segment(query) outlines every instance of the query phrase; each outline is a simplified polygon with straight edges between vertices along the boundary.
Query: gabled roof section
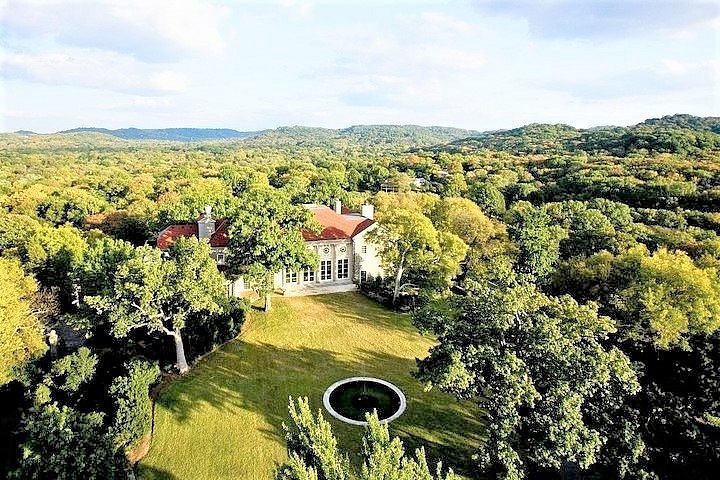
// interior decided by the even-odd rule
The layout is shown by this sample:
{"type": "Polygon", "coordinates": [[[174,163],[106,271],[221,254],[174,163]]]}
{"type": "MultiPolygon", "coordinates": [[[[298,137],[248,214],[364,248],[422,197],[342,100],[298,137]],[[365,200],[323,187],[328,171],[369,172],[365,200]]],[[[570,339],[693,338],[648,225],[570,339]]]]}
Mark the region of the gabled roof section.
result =
{"type": "Polygon", "coordinates": [[[162,249],[167,249],[174,243],[177,238],[184,237],[190,237],[194,236],[197,237],[198,233],[197,224],[176,224],[166,227],[158,236],[156,244],[157,248],[162,249]]]}
{"type": "Polygon", "coordinates": [[[321,225],[322,231],[317,233],[306,230],[302,231],[303,238],[307,241],[335,240],[352,238],[367,228],[375,222],[371,219],[355,214],[339,214],[329,207],[320,205],[309,204],[304,206],[313,212],[315,221],[321,225]]]}
{"type": "Polygon", "coordinates": [[[227,247],[229,243],[229,236],[228,231],[229,223],[227,219],[222,219],[217,221],[216,230],[210,238],[210,245],[213,247],[227,247]]]}
{"type": "MultiPolygon", "coordinates": [[[[156,244],[157,248],[165,250],[170,247],[178,237],[198,237],[198,228],[197,223],[188,224],[178,224],[170,225],[159,234],[156,244]]],[[[229,222],[225,219],[219,219],[214,233],[210,238],[209,242],[212,247],[227,247],[229,242],[228,228],[229,222]]]]}

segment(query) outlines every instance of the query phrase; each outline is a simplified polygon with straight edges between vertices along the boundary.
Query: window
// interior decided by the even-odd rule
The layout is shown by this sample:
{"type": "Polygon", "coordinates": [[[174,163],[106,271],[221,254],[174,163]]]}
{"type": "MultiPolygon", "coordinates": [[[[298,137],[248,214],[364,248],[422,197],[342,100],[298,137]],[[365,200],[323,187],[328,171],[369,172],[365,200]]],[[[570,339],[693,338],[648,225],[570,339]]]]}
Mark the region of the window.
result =
{"type": "Polygon", "coordinates": [[[363,283],[367,282],[367,272],[365,271],[361,271],[360,274],[360,281],[363,283]]]}
{"type": "Polygon", "coordinates": [[[322,260],[320,263],[320,281],[326,280],[330,280],[332,277],[332,262],[329,260],[322,260]]]}
{"type": "Polygon", "coordinates": [[[285,283],[297,283],[298,277],[298,276],[297,272],[286,270],[285,277],[285,283]]]}
{"type": "Polygon", "coordinates": [[[303,281],[306,282],[314,282],[315,280],[315,271],[312,269],[304,269],[303,272],[303,281]]]}
{"type": "Polygon", "coordinates": [[[365,254],[366,252],[367,254],[367,247],[366,245],[362,245],[361,249],[361,253],[365,254]]]}
{"type": "Polygon", "coordinates": [[[225,262],[225,254],[223,253],[218,253],[217,256],[217,263],[222,264],[226,263],[225,262]]]}
{"type": "Polygon", "coordinates": [[[337,260],[337,278],[340,279],[344,279],[349,277],[349,264],[348,259],[339,259],[341,260],[337,260]]]}

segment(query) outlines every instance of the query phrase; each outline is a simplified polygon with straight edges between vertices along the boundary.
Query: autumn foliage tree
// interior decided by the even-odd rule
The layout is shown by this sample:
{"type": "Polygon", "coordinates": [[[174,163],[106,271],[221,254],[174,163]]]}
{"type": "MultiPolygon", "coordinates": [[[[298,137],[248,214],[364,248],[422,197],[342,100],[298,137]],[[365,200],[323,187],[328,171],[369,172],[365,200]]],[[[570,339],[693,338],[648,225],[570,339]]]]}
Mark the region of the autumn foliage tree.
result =
{"type": "Polygon", "coordinates": [[[43,354],[47,349],[44,339],[43,327],[35,307],[35,296],[38,288],[34,278],[24,273],[18,261],[8,258],[0,258],[0,308],[0,385],[7,383],[15,377],[16,369],[26,362],[43,354]]]}
{"type": "Polygon", "coordinates": [[[460,263],[464,258],[468,248],[459,236],[449,232],[438,232],[429,218],[417,210],[397,208],[387,210],[378,217],[379,226],[367,234],[368,241],[376,244],[386,272],[393,276],[392,301],[395,305],[404,285],[407,270],[426,271],[433,278],[446,287],[459,270],[460,263]]]}

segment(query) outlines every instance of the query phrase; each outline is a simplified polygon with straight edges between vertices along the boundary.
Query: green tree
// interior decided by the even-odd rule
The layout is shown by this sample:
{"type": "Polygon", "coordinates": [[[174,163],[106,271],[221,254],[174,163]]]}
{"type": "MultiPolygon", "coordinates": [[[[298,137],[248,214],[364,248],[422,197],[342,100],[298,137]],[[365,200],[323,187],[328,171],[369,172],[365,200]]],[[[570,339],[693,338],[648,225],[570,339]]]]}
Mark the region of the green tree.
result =
{"type": "Polygon", "coordinates": [[[307,246],[302,236],[302,229],[313,230],[317,228],[312,218],[312,213],[304,207],[291,204],[288,199],[278,191],[270,189],[252,189],[239,196],[237,206],[230,215],[228,263],[232,274],[241,275],[254,286],[255,290],[264,298],[266,311],[270,309],[270,296],[272,292],[275,273],[283,269],[298,271],[304,268],[314,267],[317,263],[317,259],[307,246]]]}
{"type": "MultiPolygon", "coordinates": [[[[286,434],[289,460],[279,467],[276,473],[276,480],[342,480],[351,478],[351,471],[348,456],[341,453],[331,427],[319,410],[315,417],[310,409],[306,398],[300,398],[296,401],[290,398],[289,409],[293,425],[289,426],[283,424],[286,434]]],[[[438,463],[435,476],[429,469],[423,448],[416,449],[415,458],[406,456],[402,442],[397,437],[391,438],[386,424],[381,424],[375,412],[367,415],[367,427],[362,441],[363,447],[363,464],[358,480],[460,480],[452,471],[442,474],[442,466],[438,463]]]]}
{"type": "Polygon", "coordinates": [[[516,265],[518,272],[531,275],[538,280],[542,280],[552,272],[559,257],[560,242],[567,237],[567,232],[561,227],[553,223],[549,215],[542,209],[534,207],[528,202],[521,201],[516,203],[508,212],[508,231],[510,238],[518,247],[518,254],[516,265]]]}
{"type": "Polygon", "coordinates": [[[98,361],[98,357],[92,353],[88,348],[83,346],[73,353],[65,356],[52,363],[51,373],[56,387],[60,390],[71,393],[77,392],[83,384],[90,382],[95,375],[98,361]]]}
{"type": "Polygon", "coordinates": [[[472,201],[464,198],[451,197],[440,200],[435,207],[431,216],[433,223],[438,230],[455,234],[463,240],[470,248],[474,248],[489,241],[496,231],[495,224],[485,215],[480,207],[472,201]]]}
{"type": "Polygon", "coordinates": [[[446,474],[442,474],[442,465],[437,463],[435,475],[431,472],[426,459],[424,448],[416,449],[414,458],[406,456],[403,444],[398,437],[391,438],[387,424],[381,424],[375,412],[367,415],[367,427],[362,441],[364,460],[360,476],[360,480],[460,480],[451,470],[446,474]]]}
{"type": "Polygon", "coordinates": [[[117,449],[112,438],[106,431],[103,425],[103,416],[98,413],[83,414],[67,407],[50,404],[30,413],[25,419],[23,426],[24,441],[21,446],[23,452],[18,469],[10,474],[10,478],[20,480],[28,479],[47,480],[74,480],[80,478],[92,480],[126,479],[126,462],[124,457],[117,449]]]}
{"type": "Polygon", "coordinates": [[[69,300],[72,288],[69,272],[80,262],[87,246],[86,242],[80,231],[73,227],[67,225],[56,228],[40,223],[35,220],[23,215],[0,215],[0,251],[18,257],[21,261],[24,269],[33,272],[40,283],[46,287],[59,287],[62,291],[62,300],[69,300]]]}
{"type": "Polygon", "coordinates": [[[86,189],[72,188],[67,188],[63,190],[54,192],[38,205],[37,212],[39,217],[47,220],[55,225],[61,225],[66,223],[70,223],[77,227],[81,227],[84,223],[88,215],[98,213],[106,208],[106,202],[96,193],[90,192],[86,189]]]}
{"type": "Polygon", "coordinates": [[[548,469],[557,471],[572,462],[585,469],[607,457],[601,450],[610,437],[623,445],[615,450],[625,456],[614,460],[634,463],[639,452],[637,435],[620,425],[612,424],[611,406],[622,405],[627,396],[637,393],[639,386],[629,360],[620,350],[602,346],[615,328],[610,318],[599,316],[595,304],[580,305],[570,297],[547,297],[530,284],[520,284],[508,289],[489,289],[470,296],[452,298],[451,309],[433,308],[434,320],[419,319],[418,323],[425,328],[431,325],[440,343],[431,349],[430,356],[419,362],[418,377],[430,386],[435,386],[462,399],[475,399],[487,413],[488,439],[478,454],[479,464],[484,471],[503,479],[514,480],[548,469]],[[587,411],[604,411],[609,423],[594,424],[587,411]]]}
{"type": "MultiPolygon", "coordinates": [[[[289,426],[283,422],[288,451],[293,467],[280,466],[277,478],[284,479],[303,478],[291,476],[292,470],[304,465],[308,470],[312,470],[319,480],[346,480],[350,478],[350,466],[348,457],[340,452],[337,442],[330,425],[319,411],[316,418],[311,412],[307,398],[298,398],[296,402],[291,397],[288,408],[292,422],[289,426]]],[[[314,473],[308,472],[310,479],[314,473]]]]}
{"type": "Polygon", "coordinates": [[[121,264],[136,256],[136,250],[132,245],[125,241],[103,236],[90,242],[81,262],[77,262],[70,274],[73,286],[73,303],[79,308],[78,315],[74,316],[72,320],[76,327],[90,329],[96,335],[101,331],[105,334],[109,333],[110,327],[107,322],[99,321],[95,311],[87,303],[82,301],[83,298],[106,294],[110,294],[114,288],[115,280],[115,274],[121,264]]]}
{"type": "Polygon", "coordinates": [[[662,248],[652,254],[642,245],[638,245],[616,256],[606,252],[601,252],[586,259],[573,259],[564,263],[554,277],[553,284],[556,290],[569,293],[578,298],[598,300],[604,305],[608,313],[620,320],[620,337],[624,340],[638,341],[661,349],[686,348],[688,339],[695,335],[710,335],[720,329],[720,289],[717,270],[713,266],[703,267],[696,265],[686,253],[680,251],[672,252],[662,248]]]}
{"type": "MultiPolygon", "coordinates": [[[[645,445],[643,469],[663,478],[714,478],[720,453],[720,428],[711,422],[720,410],[720,330],[717,323],[717,274],[715,268],[698,266],[684,253],[661,249],[651,255],[642,245],[615,256],[605,251],[585,259],[571,259],[560,268],[553,283],[557,290],[571,292],[579,298],[599,300],[604,306],[604,310],[619,319],[620,333],[612,339],[642,370],[642,389],[638,396],[619,409],[613,418],[635,418],[635,426],[627,429],[639,432],[645,445]]],[[[625,469],[634,473],[637,468],[626,464],[625,469]]],[[[617,474],[611,470],[607,476],[617,474]]],[[[594,413],[593,418],[603,418],[594,413]]]]}
{"type": "Polygon", "coordinates": [[[0,386],[15,378],[16,370],[30,360],[43,354],[47,349],[44,339],[43,325],[36,310],[35,300],[37,291],[37,284],[32,277],[24,273],[18,261],[13,259],[0,257],[0,386]]]}
{"type": "Polygon", "coordinates": [[[709,480],[717,477],[717,466],[720,462],[720,405],[720,330],[708,336],[700,334],[690,336],[685,349],[676,348],[669,350],[659,351],[653,348],[633,348],[630,352],[634,361],[642,362],[644,374],[642,378],[643,386],[641,393],[628,407],[637,411],[640,418],[641,432],[646,445],[647,467],[660,478],[691,478],[701,480],[709,480]]]}
{"type": "Polygon", "coordinates": [[[565,258],[582,255],[588,256],[603,250],[614,250],[616,231],[611,222],[600,210],[589,208],[585,202],[573,201],[568,201],[557,203],[546,204],[542,207],[558,224],[567,230],[567,237],[561,241],[560,247],[561,255],[565,258]]]}
{"type": "Polygon", "coordinates": [[[112,287],[98,295],[85,297],[85,301],[100,314],[106,314],[113,334],[117,337],[125,337],[131,330],[144,329],[152,333],[164,333],[174,340],[176,355],[176,365],[181,374],[189,369],[185,356],[182,331],[190,315],[203,313],[210,314],[222,311],[227,301],[225,281],[212,259],[209,245],[194,238],[179,238],[170,248],[166,254],[155,248],[143,247],[136,249],[136,255],[120,264],[114,275],[112,287]]]}
{"type": "Polygon", "coordinates": [[[506,208],[506,202],[503,194],[497,187],[490,183],[482,182],[471,185],[470,196],[475,203],[487,214],[496,218],[500,218],[505,214],[506,208]]]}
{"type": "Polygon", "coordinates": [[[717,271],[713,268],[700,268],[695,265],[690,257],[683,252],[670,252],[665,249],[661,249],[649,256],[641,249],[637,249],[617,258],[613,269],[619,270],[634,269],[636,274],[628,281],[627,286],[618,293],[614,301],[621,312],[625,324],[631,326],[626,331],[629,337],[643,340],[650,338],[657,347],[664,349],[673,347],[688,348],[687,338],[693,334],[708,335],[720,329],[720,284],[717,271]]]}

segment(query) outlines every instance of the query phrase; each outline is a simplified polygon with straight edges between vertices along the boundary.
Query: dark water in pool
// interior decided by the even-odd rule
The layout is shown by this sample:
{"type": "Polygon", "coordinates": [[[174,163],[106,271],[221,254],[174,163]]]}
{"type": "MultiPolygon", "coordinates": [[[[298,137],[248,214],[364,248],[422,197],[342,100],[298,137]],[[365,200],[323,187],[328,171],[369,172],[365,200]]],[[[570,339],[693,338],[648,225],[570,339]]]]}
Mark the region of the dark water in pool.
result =
{"type": "Polygon", "coordinates": [[[336,411],[347,418],[360,421],[365,421],[365,414],[377,410],[379,419],[384,420],[396,413],[400,406],[400,398],[393,390],[386,386],[375,382],[359,380],[338,386],[330,395],[329,402],[336,411]]]}

